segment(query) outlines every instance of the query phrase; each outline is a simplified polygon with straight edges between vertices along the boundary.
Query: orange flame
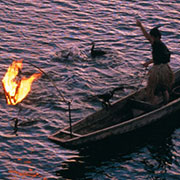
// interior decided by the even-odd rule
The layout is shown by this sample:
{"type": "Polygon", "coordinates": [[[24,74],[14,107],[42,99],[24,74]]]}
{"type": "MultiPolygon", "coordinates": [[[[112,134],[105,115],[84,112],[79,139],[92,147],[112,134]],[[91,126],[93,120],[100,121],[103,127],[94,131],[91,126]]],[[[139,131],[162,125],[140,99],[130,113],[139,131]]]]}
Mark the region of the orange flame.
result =
{"type": "Polygon", "coordinates": [[[30,76],[29,78],[23,77],[21,79],[17,77],[19,73],[22,68],[22,60],[18,60],[20,61],[14,61],[9,67],[2,81],[2,82],[4,89],[7,102],[10,105],[15,105],[20,102],[27,96],[31,89],[31,86],[33,81],[41,76],[41,73],[37,73],[30,76]]]}

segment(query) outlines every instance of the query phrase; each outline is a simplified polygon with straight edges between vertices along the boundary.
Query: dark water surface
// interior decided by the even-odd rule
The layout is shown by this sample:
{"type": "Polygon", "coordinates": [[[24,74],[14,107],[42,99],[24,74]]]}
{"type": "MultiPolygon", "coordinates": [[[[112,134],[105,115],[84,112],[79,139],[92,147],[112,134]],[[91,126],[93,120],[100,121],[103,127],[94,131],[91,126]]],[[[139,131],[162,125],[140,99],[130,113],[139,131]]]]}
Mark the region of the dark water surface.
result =
{"type": "MultiPolygon", "coordinates": [[[[156,1],[135,1],[95,0],[91,1],[73,0],[64,1],[60,0],[0,0],[0,61],[1,67],[0,76],[1,80],[12,61],[22,59],[26,62],[32,63],[43,70],[51,78],[66,100],[72,100],[72,120],[76,121],[101,108],[101,102],[89,98],[94,95],[103,93],[122,84],[132,87],[115,94],[113,101],[132,92],[145,85],[143,62],[151,57],[150,46],[135,23],[135,18],[139,18],[148,30],[156,25],[160,25],[164,41],[173,53],[170,65],[175,70],[179,68],[180,62],[180,1],[171,1],[166,0],[156,1]],[[108,52],[104,57],[92,59],[89,55],[92,41],[96,42],[97,47],[104,49],[108,52]],[[69,58],[65,57],[69,53],[69,58]]],[[[1,120],[0,125],[0,179],[10,179],[14,180],[25,179],[93,179],[97,180],[106,179],[120,180],[129,179],[180,179],[180,134],[179,113],[172,117],[167,117],[169,121],[165,121],[160,125],[154,126],[124,140],[115,142],[107,142],[98,145],[94,148],[86,149],[82,151],[66,149],[48,140],[48,136],[56,131],[59,127],[64,128],[68,123],[67,105],[61,102],[62,98],[46,75],[33,83],[32,90],[25,100],[17,106],[7,106],[2,87],[0,85],[0,96],[1,100],[0,109],[1,120]],[[21,124],[18,129],[17,136],[12,134],[14,123],[12,119],[18,117],[21,124]],[[22,109],[18,116],[18,110],[22,109]]],[[[26,76],[38,71],[32,66],[24,62],[23,72],[26,76]]]]}

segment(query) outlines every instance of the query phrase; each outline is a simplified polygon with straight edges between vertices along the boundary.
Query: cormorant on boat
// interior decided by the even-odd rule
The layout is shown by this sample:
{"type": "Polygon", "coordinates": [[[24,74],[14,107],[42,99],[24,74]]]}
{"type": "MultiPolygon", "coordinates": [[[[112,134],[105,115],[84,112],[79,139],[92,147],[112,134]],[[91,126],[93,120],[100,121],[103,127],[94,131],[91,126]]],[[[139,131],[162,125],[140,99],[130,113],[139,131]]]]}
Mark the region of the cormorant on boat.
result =
{"type": "Polygon", "coordinates": [[[102,55],[106,54],[106,52],[102,50],[98,49],[95,49],[95,42],[92,42],[91,55],[93,58],[99,56],[104,56],[102,55]]]}
{"type": "Polygon", "coordinates": [[[122,90],[123,90],[124,87],[118,87],[116,88],[115,88],[112,90],[106,93],[98,95],[97,96],[101,101],[102,99],[102,104],[104,108],[105,105],[106,108],[111,105],[110,102],[110,100],[113,96],[115,92],[115,91],[122,90]]]}

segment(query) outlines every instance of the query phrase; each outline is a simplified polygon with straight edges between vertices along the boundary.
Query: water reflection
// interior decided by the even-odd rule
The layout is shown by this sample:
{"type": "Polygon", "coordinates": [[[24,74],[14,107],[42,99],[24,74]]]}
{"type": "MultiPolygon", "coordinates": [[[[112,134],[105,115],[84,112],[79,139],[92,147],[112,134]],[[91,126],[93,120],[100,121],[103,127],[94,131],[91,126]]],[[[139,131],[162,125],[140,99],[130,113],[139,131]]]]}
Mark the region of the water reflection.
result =
{"type": "Polygon", "coordinates": [[[139,131],[125,135],[124,137],[118,137],[101,142],[85,148],[81,149],[79,155],[74,158],[69,159],[63,162],[60,166],[59,170],[55,172],[57,176],[61,179],[98,179],[98,176],[104,177],[104,179],[119,178],[120,173],[122,177],[126,174],[132,174],[128,172],[132,170],[134,174],[134,178],[139,176],[141,174],[145,174],[141,177],[145,177],[148,171],[148,179],[162,179],[166,177],[167,169],[169,169],[172,163],[173,159],[172,149],[175,145],[172,140],[173,134],[176,128],[180,127],[180,122],[178,122],[178,115],[176,114],[166,118],[157,123],[139,131]],[[111,169],[110,174],[108,174],[108,169],[111,169]]]}

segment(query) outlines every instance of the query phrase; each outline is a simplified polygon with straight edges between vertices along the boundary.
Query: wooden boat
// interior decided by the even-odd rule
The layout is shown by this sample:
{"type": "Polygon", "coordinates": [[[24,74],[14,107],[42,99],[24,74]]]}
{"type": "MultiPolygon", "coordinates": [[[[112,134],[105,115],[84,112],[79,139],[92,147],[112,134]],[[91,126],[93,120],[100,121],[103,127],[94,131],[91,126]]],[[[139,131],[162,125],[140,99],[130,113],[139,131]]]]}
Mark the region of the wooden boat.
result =
{"type": "Polygon", "coordinates": [[[163,97],[159,96],[159,100],[157,104],[153,105],[143,100],[145,92],[145,87],[121,99],[114,103],[107,109],[103,109],[98,111],[87,117],[72,124],[72,130],[70,127],[66,127],[49,136],[49,139],[61,144],[62,145],[71,148],[75,148],[78,146],[83,146],[87,144],[103,140],[107,138],[116,136],[120,136],[126,133],[131,132],[138,129],[151,124],[166,116],[179,110],[180,110],[180,95],[174,92],[179,89],[180,94],[180,70],[175,72],[175,81],[172,92],[170,94],[170,101],[164,105],[163,101],[163,97]]]}

